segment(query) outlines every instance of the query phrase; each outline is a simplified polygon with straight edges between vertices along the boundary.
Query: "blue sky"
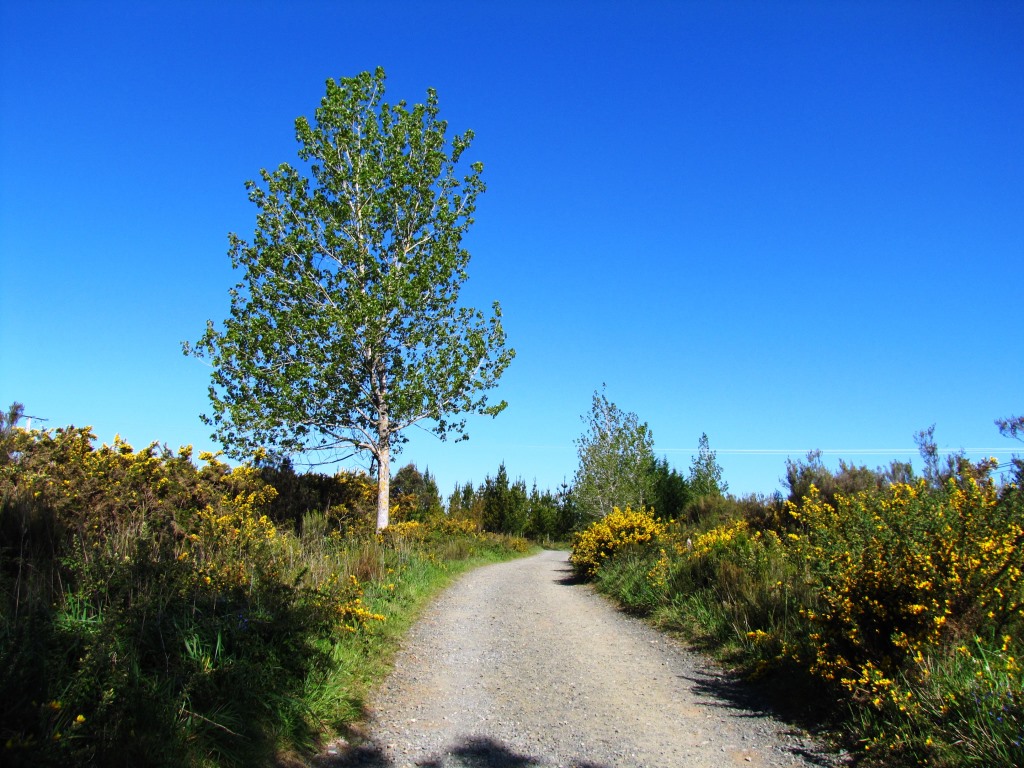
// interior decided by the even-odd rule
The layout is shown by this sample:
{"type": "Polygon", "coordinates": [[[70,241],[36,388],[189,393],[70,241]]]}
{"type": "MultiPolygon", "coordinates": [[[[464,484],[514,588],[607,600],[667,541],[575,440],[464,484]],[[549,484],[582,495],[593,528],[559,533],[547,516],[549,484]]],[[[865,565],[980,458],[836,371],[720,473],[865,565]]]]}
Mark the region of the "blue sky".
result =
{"type": "Polygon", "coordinates": [[[480,307],[499,299],[517,358],[496,392],[510,407],[498,419],[471,418],[469,443],[445,444],[420,431],[397,462],[429,466],[446,494],[456,482],[481,481],[504,461],[510,474],[552,489],[573,476],[583,415],[596,389],[650,425],[658,453],[685,472],[702,432],[707,433],[732,491],[769,493],[779,487],[787,456],[818,448],[872,466],[914,456],[913,433],[934,424],[940,448],[1008,452],[1016,446],[998,435],[994,419],[1024,412],[1024,340],[1020,288],[1024,283],[1024,4],[1017,2],[548,2],[511,3],[183,2],[0,2],[0,401],[21,401],[48,426],[92,424],[99,439],[214,448],[197,414],[207,410],[208,369],[179,350],[228,313],[228,289],[236,282],[227,255],[227,232],[250,236],[255,218],[242,183],[295,156],[293,120],[317,107],[327,79],[385,67],[389,99],[416,102],[433,86],[451,130],[477,133],[469,159],[484,161],[487,186],[466,244],[473,254],[464,300],[480,307]]]}

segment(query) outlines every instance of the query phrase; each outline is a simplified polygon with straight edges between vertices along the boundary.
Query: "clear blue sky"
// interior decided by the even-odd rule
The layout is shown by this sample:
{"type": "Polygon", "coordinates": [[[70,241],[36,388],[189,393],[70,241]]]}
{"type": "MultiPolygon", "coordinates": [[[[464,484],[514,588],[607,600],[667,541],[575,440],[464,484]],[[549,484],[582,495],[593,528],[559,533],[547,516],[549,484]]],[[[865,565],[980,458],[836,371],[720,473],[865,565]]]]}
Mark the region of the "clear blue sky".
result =
{"type": "Polygon", "coordinates": [[[242,182],[295,157],[293,120],[317,107],[327,79],[385,67],[390,100],[420,101],[433,86],[452,131],[475,130],[471,159],[484,161],[487,188],[467,243],[473,255],[464,300],[479,307],[500,299],[516,359],[496,393],[510,406],[498,419],[472,418],[468,443],[444,444],[421,432],[398,461],[430,467],[446,494],[456,482],[480,482],[504,460],[510,474],[552,488],[573,475],[582,415],[604,382],[609,399],[651,425],[658,453],[685,472],[702,431],[707,433],[734,493],[778,489],[786,458],[817,447],[872,466],[914,456],[913,434],[934,423],[939,447],[1010,451],[993,419],[1024,412],[1024,2],[562,2],[509,3],[313,2],[0,2],[0,401],[21,401],[48,426],[92,424],[99,438],[213,447],[202,422],[209,370],[179,349],[228,312],[227,232],[251,235],[255,218],[242,182]]]}

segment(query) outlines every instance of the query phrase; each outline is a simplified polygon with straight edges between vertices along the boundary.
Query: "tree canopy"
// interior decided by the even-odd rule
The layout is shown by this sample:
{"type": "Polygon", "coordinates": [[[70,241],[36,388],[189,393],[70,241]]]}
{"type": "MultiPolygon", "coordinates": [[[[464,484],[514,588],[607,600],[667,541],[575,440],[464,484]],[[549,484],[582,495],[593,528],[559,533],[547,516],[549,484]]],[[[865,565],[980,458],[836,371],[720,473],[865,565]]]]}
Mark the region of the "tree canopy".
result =
{"type": "Polygon", "coordinates": [[[213,411],[204,417],[231,455],[245,456],[264,446],[283,455],[305,451],[335,461],[362,451],[370,455],[378,470],[377,527],[388,524],[390,459],[406,440],[402,431],[415,424],[425,425],[440,437],[467,438],[465,413],[498,414],[506,403],[488,404],[487,395],[515,355],[506,345],[497,301],[489,314],[458,303],[470,256],[461,242],[472,222],[478,195],[484,191],[481,163],[475,162],[461,175],[461,161],[473,138],[471,130],[446,139],[447,123],[440,119],[436,91],[427,90],[426,104],[384,103],[385,73],[379,69],[346,79],[331,81],[312,122],[301,116],[295,122],[299,167],[285,163],[245,185],[257,210],[255,232],[250,242],[231,233],[229,255],[243,278],[231,291],[230,313],[220,329],[208,321],[205,335],[185,352],[210,359],[213,370],[209,393],[213,411]]]}

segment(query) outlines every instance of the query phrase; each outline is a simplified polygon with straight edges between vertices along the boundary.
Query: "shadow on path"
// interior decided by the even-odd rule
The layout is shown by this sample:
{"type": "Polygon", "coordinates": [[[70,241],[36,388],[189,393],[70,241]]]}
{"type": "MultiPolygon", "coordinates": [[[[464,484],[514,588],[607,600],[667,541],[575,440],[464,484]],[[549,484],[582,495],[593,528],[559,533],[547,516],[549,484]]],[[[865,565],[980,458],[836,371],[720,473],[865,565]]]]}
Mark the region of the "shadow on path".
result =
{"type": "Polygon", "coordinates": [[[577,574],[576,570],[569,564],[567,563],[556,571],[561,574],[555,578],[555,583],[566,586],[576,586],[588,583],[585,578],[577,574]]]}
{"type": "MultiPolygon", "coordinates": [[[[474,737],[461,740],[451,747],[442,751],[441,757],[432,757],[415,765],[425,768],[514,768],[529,768],[542,764],[538,759],[517,753],[496,739],[484,737],[474,737]]],[[[394,763],[389,760],[378,747],[362,745],[350,748],[343,754],[318,758],[313,764],[318,768],[394,768],[394,763]]],[[[571,764],[571,768],[608,768],[602,764],[584,762],[571,764]]]]}
{"type": "MultiPolygon", "coordinates": [[[[786,732],[802,741],[804,735],[821,731],[828,721],[828,713],[822,711],[820,702],[810,701],[803,696],[793,696],[786,681],[779,680],[755,682],[743,678],[739,675],[722,669],[712,662],[707,673],[693,672],[678,677],[689,683],[693,691],[704,698],[707,706],[727,711],[731,717],[756,719],[767,717],[790,727],[786,732]]],[[[836,766],[836,756],[826,751],[792,745],[786,751],[801,757],[808,762],[820,766],[836,766]]],[[[588,580],[580,576],[568,562],[557,570],[555,583],[569,587],[587,584],[588,580]]],[[[698,642],[679,642],[679,649],[707,658],[715,646],[698,642]]],[[[617,609],[620,613],[642,620],[642,617],[620,605],[617,609]]]]}

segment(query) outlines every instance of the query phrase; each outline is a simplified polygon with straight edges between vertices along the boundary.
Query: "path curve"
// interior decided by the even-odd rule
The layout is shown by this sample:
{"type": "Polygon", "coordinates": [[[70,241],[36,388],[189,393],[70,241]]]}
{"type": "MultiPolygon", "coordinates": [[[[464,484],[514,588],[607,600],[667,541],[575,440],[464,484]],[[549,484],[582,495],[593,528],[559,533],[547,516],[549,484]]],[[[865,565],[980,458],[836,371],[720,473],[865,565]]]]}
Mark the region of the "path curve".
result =
{"type": "Polygon", "coordinates": [[[565,552],[546,551],[528,558],[484,567],[463,575],[434,601],[408,634],[392,673],[372,699],[368,743],[319,762],[330,768],[364,766],[368,768],[524,768],[531,766],[578,768],[705,768],[834,765],[836,761],[814,747],[803,734],[745,703],[736,684],[702,657],[680,647],[675,641],[617,610],[589,586],[575,582],[565,552]]]}

